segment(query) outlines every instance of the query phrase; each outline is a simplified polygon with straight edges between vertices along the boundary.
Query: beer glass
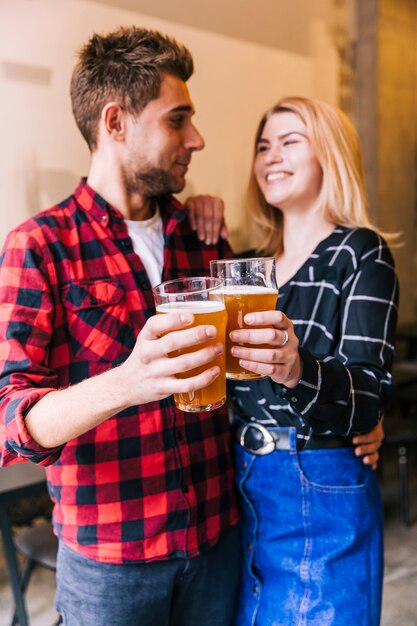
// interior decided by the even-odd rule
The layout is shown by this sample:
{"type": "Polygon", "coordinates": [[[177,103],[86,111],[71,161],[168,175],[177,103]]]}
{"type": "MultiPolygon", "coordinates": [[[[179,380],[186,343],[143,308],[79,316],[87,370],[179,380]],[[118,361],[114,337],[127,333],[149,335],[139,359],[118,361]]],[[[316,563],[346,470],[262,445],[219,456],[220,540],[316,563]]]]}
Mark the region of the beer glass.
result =
{"type": "MultiPolygon", "coordinates": [[[[193,326],[210,324],[215,326],[218,332],[217,337],[197,346],[193,346],[173,352],[170,356],[177,356],[181,354],[188,353],[219,342],[225,343],[225,336],[227,317],[222,293],[219,289],[223,283],[220,279],[205,277],[193,277],[173,280],[161,284],[155,287],[153,291],[157,314],[168,313],[191,312],[194,316],[193,326]]],[[[225,351],[209,363],[189,371],[177,374],[177,378],[188,378],[199,374],[211,366],[216,365],[220,367],[221,373],[209,386],[189,393],[174,394],[174,400],[177,407],[183,411],[192,412],[215,410],[224,404],[226,397],[225,358],[225,351]]]]}
{"type": "MultiPolygon", "coordinates": [[[[221,289],[223,295],[228,317],[226,336],[226,377],[230,379],[246,380],[248,379],[263,378],[263,376],[246,371],[239,366],[239,359],[231,355],[231,348],[234,344],[230,340],[229,336],[232,331],[244,328],[260,328],[256,326],[246,326],[243,321],[246,313],[275,310],[278,293],[275,258],[271,257],[242,259],[210,261],[210,270],[212,277],[220,278],[223,282],[221,289]]],[[[253,346],[238,344],[247,347],[268,347],[264,345],[253,346]]]]}

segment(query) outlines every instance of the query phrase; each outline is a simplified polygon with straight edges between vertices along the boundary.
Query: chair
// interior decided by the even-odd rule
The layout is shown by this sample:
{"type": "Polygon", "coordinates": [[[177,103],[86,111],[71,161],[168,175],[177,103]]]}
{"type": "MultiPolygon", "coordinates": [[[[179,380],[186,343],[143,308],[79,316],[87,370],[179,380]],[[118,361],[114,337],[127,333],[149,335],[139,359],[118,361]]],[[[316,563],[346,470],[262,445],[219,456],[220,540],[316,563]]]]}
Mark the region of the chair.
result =
{"type": "MultiPolygon", "coordinates": [[[[20,579],[20,589],[23,599],[29,583],[31,575],[34,570],[37,566],[42,566],[52,571],[56,571],[56,561],[58,545],[58,541],[53,532],[51,521],[44,521],[40,523],[26,528],[13,536],[13,542],[16,550],[26,557],[25,564],[20,579]]],[[[19,623],[15,610],[11,624],[13,626],[19,623]]],[[[60,618],[53,624],[56,626],[62,622],[60,618]]]]}
{"type": "Polygon", "coordinates": [[[386,412],[384,419],[385,438],[384,445],[396,446],[398,458],[399,492],[400,502],[400,512],[402,523],[406,526],[410,524],[409,505],[409,449],[417,443],[417,361],[402,360],[395,363],[393,367],[394,391],[394,397],[386,412]]]}

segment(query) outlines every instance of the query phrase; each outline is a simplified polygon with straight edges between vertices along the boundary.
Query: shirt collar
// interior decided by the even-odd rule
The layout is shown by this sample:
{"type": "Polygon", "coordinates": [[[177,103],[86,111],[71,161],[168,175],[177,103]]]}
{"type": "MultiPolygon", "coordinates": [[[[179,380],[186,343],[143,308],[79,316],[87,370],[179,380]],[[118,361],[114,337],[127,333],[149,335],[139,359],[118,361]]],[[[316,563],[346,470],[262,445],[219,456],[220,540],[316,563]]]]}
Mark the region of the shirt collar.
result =
{"type": "MultiPolygon", "coordinates": [[[[77,203],[80,208],[88,212],[92,218],[98,221],[103,221],[103,216],[107,214],[109,218],[117,220],[124,220],[123,214],[109,203],[92,188],[89,185],[86,178],[82,178],[74,194],[77,203]]],[[[158,202],[166,233],[169,234],[173,231],[177,223],[183,221],[187,215],[183,205],[172,195],[158,197],[158,202]]]]}

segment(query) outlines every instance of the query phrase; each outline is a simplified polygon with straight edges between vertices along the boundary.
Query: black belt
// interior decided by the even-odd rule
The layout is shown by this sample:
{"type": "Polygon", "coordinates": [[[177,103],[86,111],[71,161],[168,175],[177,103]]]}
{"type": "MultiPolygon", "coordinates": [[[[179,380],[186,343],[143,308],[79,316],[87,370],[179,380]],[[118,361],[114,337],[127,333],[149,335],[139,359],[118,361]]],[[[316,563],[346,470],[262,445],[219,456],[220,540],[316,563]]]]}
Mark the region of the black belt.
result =
{"type": "MultiPolygon", "coordinates": [[[[239,444],[247,451],[256,455],[266,455],[278,450],[290,450],[290,442],[289,429],[269,429],[258,423],[252,422],[236,428],[236,438],[239,444]]],[[[296,447],[298,451],[307,450],[333,448],[341,448],[353,446],[352,439],[348,437],[320,435],[312,435],[307,439],[297,438],[296,443],[296,447]]]]}

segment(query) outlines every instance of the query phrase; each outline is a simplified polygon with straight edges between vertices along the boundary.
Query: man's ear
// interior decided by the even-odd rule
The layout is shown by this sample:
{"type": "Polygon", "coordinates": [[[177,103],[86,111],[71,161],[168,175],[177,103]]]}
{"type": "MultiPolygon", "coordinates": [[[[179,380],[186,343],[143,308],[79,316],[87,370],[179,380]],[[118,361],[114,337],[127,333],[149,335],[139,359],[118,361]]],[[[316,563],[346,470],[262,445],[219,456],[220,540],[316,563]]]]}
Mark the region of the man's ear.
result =
{"type": "Polygon", "coordinates": [[[102,121],[106,133],[111,136],[116,141],[123,141],[125,136],[125,114],[119,103],[111,102],[106,104],[102,111],[102,121]]]}

